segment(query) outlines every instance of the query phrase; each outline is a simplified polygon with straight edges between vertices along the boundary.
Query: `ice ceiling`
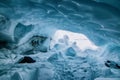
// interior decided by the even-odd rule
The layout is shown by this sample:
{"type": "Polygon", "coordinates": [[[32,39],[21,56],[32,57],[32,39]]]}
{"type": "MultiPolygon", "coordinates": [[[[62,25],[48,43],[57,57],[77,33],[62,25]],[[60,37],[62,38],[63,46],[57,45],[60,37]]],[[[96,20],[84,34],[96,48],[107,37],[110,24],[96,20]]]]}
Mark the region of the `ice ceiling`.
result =
{"type": "Polygon", "coordinates": [[[120,80],[120,66],[120,9],[119,4],[120,6],[120,0],[0,0],[0,80],[108,80],[120,80]],[[85,42],[79,41],[81,35],[87,40],[91,42],[85,42]],[[80,44],[86,45],[87,43],[87,48],[83,49],[80,44]],[[65,39],[59,39],[61,35],[65,39]],[[69,38],[70,42],[66,42],[69,38]],[[24,57],[28,55],[30,57],[24,57]]]}

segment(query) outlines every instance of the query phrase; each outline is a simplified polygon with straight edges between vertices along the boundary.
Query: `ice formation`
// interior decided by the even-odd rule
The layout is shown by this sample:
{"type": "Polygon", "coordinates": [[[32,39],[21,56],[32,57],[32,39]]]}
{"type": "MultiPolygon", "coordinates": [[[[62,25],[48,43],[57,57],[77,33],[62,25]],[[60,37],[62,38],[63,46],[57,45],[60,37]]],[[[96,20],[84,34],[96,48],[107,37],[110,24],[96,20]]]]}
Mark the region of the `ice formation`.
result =
{"type": "Polygon", "coordinates": [[[120,9],[119,4],[120,6],[120,0],[0,0],[0,80],[120,80],[120,9]]]}

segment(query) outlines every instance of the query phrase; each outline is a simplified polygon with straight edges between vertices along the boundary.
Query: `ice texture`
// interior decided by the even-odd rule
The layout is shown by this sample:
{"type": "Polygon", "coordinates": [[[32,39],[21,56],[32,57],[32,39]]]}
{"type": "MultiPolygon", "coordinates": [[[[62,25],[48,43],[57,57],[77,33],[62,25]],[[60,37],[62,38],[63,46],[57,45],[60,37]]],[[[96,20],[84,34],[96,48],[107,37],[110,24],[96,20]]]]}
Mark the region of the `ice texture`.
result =
{"type": "Polygon", "coordinates": [[[21,38],[22,38],[33,29],[33,26],[32,25],[26,26],[22,25],[24,24],[18,23],[15,28],[14,33],[14,37],[16,42],[19,42],[21,38]]]}
{"type": "Polygon", "coordinates": [[[120,63],[120,9],[119,4],[120,6],[120,0],[0,0],[0,80],[120,80],[120,71],[119,67],[120,63]],[[27,63],[19,64],[20,60],[25,57],[26,55],[37,62],[31,63],[27,63]],[[73,37],[72,33],[80,35],[74,36],[73,37]],[[84,39],[80,37],[84,35],[84,39]],[[89,42],[85,42],[83,41],[91,41],[89,42]],[[66,32],[66,34],[63,33],[66,32]],[[62,39],[61,37],[62,34],[62,39]]]}

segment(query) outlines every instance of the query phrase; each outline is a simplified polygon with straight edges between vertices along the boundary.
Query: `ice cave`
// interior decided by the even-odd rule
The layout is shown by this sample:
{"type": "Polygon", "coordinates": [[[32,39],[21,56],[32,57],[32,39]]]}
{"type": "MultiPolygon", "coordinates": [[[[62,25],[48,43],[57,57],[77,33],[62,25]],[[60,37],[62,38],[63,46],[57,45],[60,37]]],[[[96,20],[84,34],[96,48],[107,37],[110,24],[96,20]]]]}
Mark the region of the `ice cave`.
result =
{"type": "Polygon", "coordinates": [[[0,0],[0,80],[120,80],[120,0],[0,0]]]}

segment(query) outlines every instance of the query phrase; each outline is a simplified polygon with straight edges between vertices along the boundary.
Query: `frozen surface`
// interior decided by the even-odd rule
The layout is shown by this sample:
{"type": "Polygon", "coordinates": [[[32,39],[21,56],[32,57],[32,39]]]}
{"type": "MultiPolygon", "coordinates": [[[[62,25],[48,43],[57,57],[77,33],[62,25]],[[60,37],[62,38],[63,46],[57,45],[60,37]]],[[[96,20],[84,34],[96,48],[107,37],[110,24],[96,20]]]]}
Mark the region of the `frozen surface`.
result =
{"type": "Polygon", "coordinates": [[[118,80],[120,77],[120,19],[120,0],[108,0],[110,1],[104,0],[0,0],[0,80],[105,80],[110,79],[114,80],[118,80]],[[29,56],[37,62],[34,63],[26,63],[18,64],[19,60],[25,56],[29,56]],[[108,61],[108,65],[106,67],[105,62],[108,61]]]}

